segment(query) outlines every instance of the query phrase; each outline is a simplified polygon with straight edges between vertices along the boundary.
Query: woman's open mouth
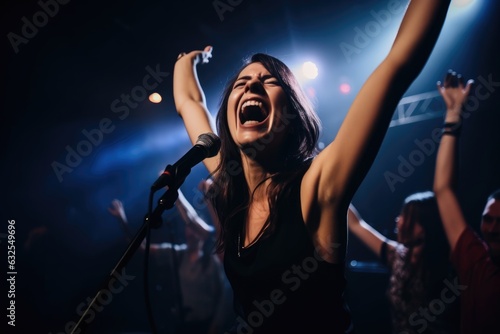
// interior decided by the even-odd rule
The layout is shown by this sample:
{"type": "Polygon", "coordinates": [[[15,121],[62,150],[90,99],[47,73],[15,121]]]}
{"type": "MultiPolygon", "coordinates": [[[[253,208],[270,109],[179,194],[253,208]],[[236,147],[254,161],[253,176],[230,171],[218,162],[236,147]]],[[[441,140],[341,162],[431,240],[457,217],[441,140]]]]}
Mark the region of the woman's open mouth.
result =
{"type": "Polygon", "coordinates": [[[258,126],[264,123],[268,119],[269,115],[267,110],[262,102],[257,100],[252,99],[244,102],[239,112],[239,116],[240,124],[244,127],[251,127],[258,126]]]}

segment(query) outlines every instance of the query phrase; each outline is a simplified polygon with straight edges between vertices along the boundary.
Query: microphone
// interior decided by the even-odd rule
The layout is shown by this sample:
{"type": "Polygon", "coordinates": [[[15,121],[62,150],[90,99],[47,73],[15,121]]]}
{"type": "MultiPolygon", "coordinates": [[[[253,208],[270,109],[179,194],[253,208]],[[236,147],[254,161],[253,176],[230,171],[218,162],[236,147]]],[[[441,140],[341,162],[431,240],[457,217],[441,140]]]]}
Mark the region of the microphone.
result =
{"type": "Polygon", "coordinates": [[[182,184],[187,175],[191,172],[191,168],[193,167],[206,158],[215,156],[219,151],[221,145],[220,138],[216,135],[212,133],[206,133],[199,136],[195,145],[173,165],[167,165],[164,172],[160,176],[153,184],[151,187],[151,191],[156,191],[166,186],[170,187],[174,186],[177,188],[182,184]]]}

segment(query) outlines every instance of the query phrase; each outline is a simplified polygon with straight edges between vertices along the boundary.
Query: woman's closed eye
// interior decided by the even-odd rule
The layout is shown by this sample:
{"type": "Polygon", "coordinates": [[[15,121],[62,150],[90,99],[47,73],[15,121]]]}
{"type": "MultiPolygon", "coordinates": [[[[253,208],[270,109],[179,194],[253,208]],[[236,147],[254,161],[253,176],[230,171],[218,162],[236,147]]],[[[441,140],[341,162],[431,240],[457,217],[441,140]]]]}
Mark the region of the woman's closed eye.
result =
{"type": "Polygon", "coordinates": [[[280,83],[275,79],[271,79],[273,80],[266,80],[264,83],[267,85],[273,85],[280,86],[280,83]]]}
{"type": "Polygon", "coordinates": [[[246,81],[241,80],[237,82],[236,82],[233,87],[234,88],[236,88],[241,87],[245,85],[246,81]]]}

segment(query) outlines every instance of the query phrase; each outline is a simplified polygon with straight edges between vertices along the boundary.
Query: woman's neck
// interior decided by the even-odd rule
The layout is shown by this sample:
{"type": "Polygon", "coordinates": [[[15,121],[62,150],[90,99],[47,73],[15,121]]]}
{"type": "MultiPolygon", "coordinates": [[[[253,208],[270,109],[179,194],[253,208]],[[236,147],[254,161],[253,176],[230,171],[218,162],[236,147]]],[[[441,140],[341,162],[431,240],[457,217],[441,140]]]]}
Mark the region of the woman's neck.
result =
{"type": "Polygon", "coordinates": [[[242,153],[242,165],[244,174],[248,187],[250,196],[253,197],[253,201],[267,200],[267,192],[266,190],[271,180],[268,178],[273,174],[260,163],[254,159],[252,159],[242,153]],[[267,180],[261,186],[257,188],[258,185],[262,183],[266,178],[267,180]]]}

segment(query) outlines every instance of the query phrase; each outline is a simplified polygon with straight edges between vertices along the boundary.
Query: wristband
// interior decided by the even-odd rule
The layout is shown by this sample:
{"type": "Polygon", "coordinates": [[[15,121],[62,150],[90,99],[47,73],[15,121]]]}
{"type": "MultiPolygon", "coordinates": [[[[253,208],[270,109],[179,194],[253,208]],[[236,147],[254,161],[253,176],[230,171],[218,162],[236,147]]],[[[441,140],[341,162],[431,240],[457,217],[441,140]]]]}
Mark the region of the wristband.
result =
{"type": "Polygon", "coordinates": [[[457,137],[460,135],[460,131],[458,130],[443,130],[442,135],[448,135],[452,136],[457,137]]]}

